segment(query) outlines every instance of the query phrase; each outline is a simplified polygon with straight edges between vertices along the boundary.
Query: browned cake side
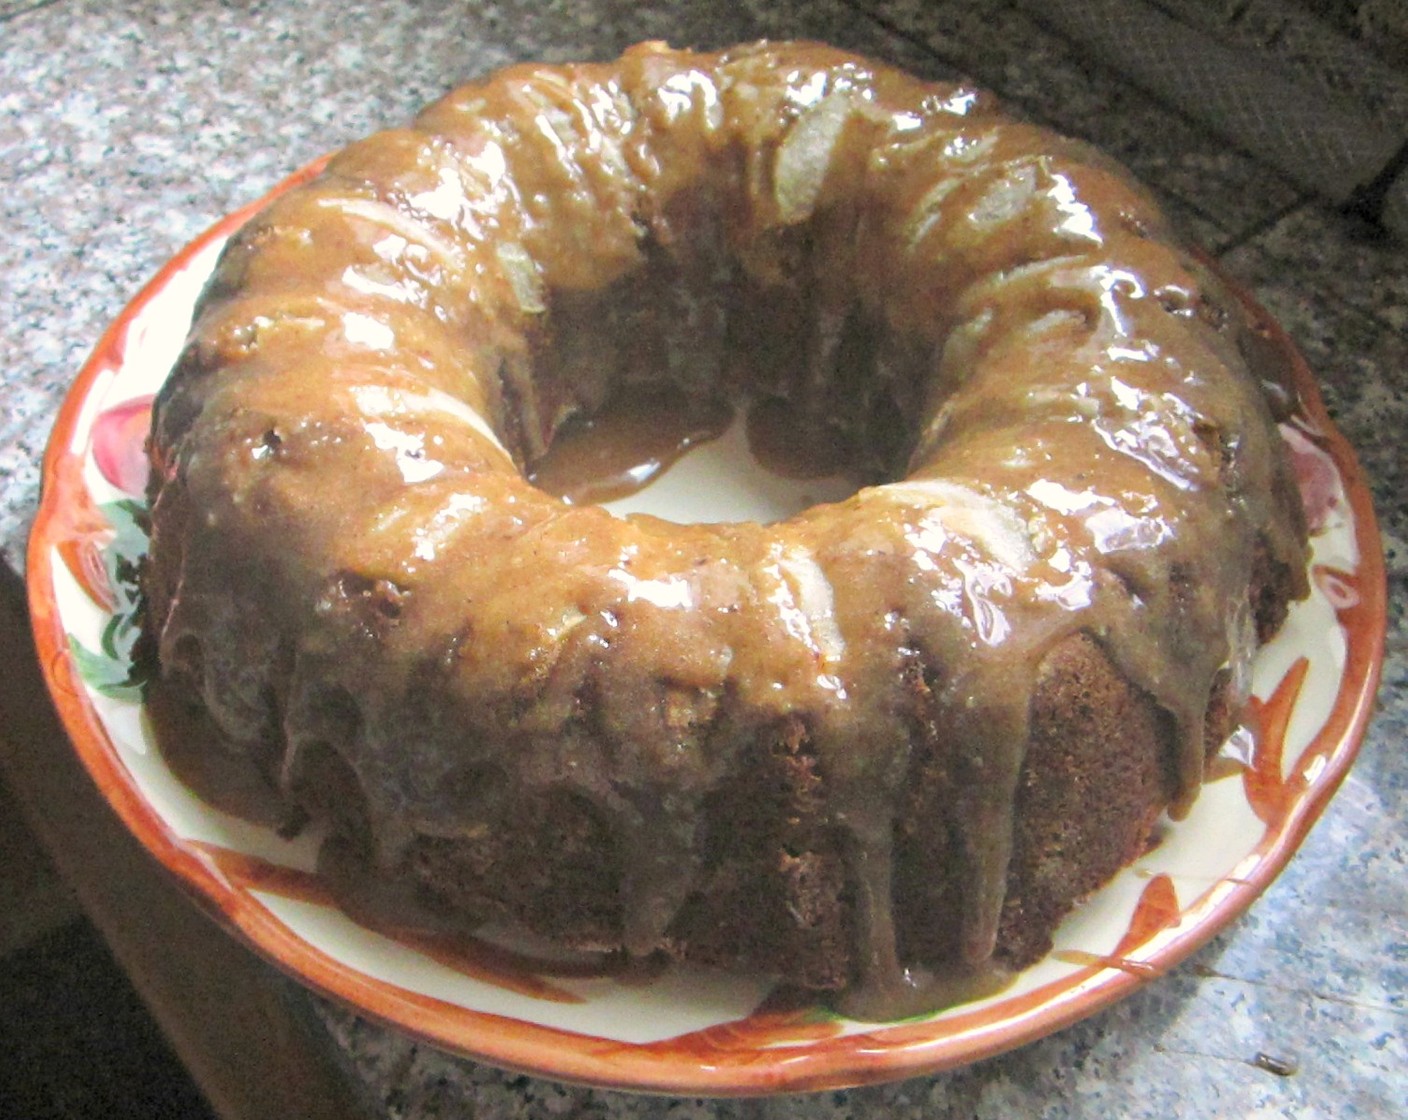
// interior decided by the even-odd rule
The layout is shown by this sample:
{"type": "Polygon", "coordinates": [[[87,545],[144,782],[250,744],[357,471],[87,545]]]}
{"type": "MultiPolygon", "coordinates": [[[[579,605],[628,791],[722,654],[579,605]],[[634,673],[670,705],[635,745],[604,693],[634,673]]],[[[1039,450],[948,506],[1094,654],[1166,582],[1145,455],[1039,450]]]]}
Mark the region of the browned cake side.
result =
{"type": "MultiPolygon", "coordinates": [[[[1034,700],[1033,729],[1020,784],[1014,846],[996,953],[1004,968],[1023,969],[1050,950],[1052,932],[1069,910],[1143,852],[1174,791],[1167,722],[1148,698],[1132,688],[1088,635],[1071,637],[1046,658],[1034,700]]],[[[824,823],[824,783],[799,722],[753,741],[735,776],[718,790],[709,811],[704,873],[691,900],[669,926],[670,954],[725,968],[782,973],[803,988],[843,989],[858,972],[841,836],[824,823]]],[[[583,949],[614,949],[621,940],[619,861],[611,858],[612,838],[585,803],[552,798],[526,802],[504,802],[504,820],[515,824],[453,842],[422,841],[411,857],[428,897],[448,903],[451,910],[516,921],[583,949]]],[[[954,810],[968,776],[953,773],[940,724],[919,717],[914,730],[918,750],[896,829],[896,894],[901,897],[900,952],[904,960],[943,961],[956,956],[963,891],[954,874],[963,861],[956,834],[962,815],[954,810]]],[[[1231,729],[1226,709],[1211,713],[1208,746],[1213,750],[1231,729]]],[[[912,685],[923,708],[928,689],[917,673],[912,685]]]]}

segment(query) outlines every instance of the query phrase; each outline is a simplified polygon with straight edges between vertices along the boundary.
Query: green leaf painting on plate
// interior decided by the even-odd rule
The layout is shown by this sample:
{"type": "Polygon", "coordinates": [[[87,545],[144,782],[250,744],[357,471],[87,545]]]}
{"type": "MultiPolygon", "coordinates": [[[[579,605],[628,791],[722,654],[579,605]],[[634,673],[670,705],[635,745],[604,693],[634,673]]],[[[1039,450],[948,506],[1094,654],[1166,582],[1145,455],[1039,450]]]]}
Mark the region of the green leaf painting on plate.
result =
{"type": "Polygon", "coordinates": [[[142,700],[150,668],[138,650],[142,635],[142,600],[138,580],[139,566],[147,548],[146,511],[142,503],[128,498],[98,507],[114,529],[114,537],[102,551],[103,568],[114,603],[113,610],[101,632],[98,650],[89,649],[70,634],[69,645],[80,675],[87,684],[101,694],[114,699],[142,700]]]}

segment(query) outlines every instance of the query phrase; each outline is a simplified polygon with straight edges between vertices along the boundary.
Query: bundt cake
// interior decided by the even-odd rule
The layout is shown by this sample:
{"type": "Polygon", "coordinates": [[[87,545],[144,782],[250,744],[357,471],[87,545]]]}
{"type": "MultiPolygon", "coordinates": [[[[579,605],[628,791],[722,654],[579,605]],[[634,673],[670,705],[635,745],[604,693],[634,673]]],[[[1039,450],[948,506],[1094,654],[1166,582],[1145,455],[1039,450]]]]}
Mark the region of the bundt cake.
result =
{"type": "Polygon", "coordinates": [[[1067,910],[1146,848],[1157,818],[1185,811],[1248,695],[1248,661],[1305,586],[1304,515],[1277,429],[1286,396],[1244,357],[1255,340],[1237,301],[1173,235],[1147,194],[1089,146],[1005,117],[985,92],[926,82],[822,45],[757,43],[707,56],[644,43],[610,64],[517,66],[448,94],[413,123],[344,148],[314,180],[277,198],[230,241],[201,299],[185,350],[154,406],[146,617],[165,707],[205,721],[194,750],[269,787],[289,828],[324,822],[343,884],[390,882],[448,921],[508,920],[575,948],[772,972],[861,1016],[905,1015],[979,992],[1042,955],[1067,910]],[[675,524],[565,501],[529,481],[556,437],[620,403],[662,397],[697,415],[765,411],[859,485],[853,495],[774,523],[675,524]]]}

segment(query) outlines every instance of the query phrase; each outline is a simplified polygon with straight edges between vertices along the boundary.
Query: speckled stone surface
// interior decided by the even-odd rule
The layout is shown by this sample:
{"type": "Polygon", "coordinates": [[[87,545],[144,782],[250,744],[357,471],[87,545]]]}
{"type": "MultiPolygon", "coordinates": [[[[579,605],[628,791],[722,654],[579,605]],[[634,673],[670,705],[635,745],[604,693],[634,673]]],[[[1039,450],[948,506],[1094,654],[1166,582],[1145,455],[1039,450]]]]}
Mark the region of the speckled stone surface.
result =
{"type": "Polygon", "coordinates": [[[1371,1117],[1408,1114],[1408,467],[1408,253],[1371,232],[1306,200],[1286,181],[1088,63],[1080,52],[998,0],[815,0],[811,2],[503,3],[101,3],[0,1],[0,540],[4,561],[18,569],[38,496],[38,458],[67,385],[108,322],[166,258],[204,227],[321,152],[405,116],[452,84],[518,58],[608,57],[643,37],[706,47],[762,35],[819,38],[888,58],[928,76],[968,75],[1002,93],[1019,112],[1101,144],[1150,181],[1179,219],[1284,322],[1319,375],[1336,421],[1359,450],[1382,519],[1390,577],[1390,634],[1379,709],[1354,771],[1293,862],[1251,911],[1180,968],[1103,1013],[1016,1052],[955,1072],[869,1089],[749,1101],[673,1100],[566,1087],[448,1057],[319,1000],[318,1013],[376,1108],[387,1117],[780,1118],[1298,1116],[1371,1117]],[[1281,1077],[1253,1063],[1259,1052],[1284,1059],[1295,1072],[1281,1077]]]}

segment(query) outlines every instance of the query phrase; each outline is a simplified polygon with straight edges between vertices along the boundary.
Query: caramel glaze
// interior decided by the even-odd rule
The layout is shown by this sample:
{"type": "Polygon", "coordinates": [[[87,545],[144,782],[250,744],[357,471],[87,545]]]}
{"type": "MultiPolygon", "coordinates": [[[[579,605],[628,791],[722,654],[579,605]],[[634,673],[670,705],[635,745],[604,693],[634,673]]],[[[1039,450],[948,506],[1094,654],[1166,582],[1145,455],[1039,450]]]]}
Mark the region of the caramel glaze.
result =
{"type": "Polygon", "coordinates": [[[574,506],[606,502],[632,494],[650,483],[691,448],[722,435],[732,416],[725,402],[713,399],[691,400],[666,391],[638,392],[627,398],[608,400],[597,413],[576,417],[555,435],[542,457],[529,466],[527,479],[540,489],[574,506]]]}
{"type": "Polygon", "coordinates": [[[451,93],[406,127],[347,147],[317,180],[278,199],[229,244],[202,299],[186,350],[155,406],[149,614],[164,673],[201,699],[228,749],[251,756],[297,809],[345,816],[372,838],[377,865],[395,875],[418,844],[482,833],[503,790],[555,790],[591,807],[621,855],[618,945],[642,957],[662,946],[697,881],[702,808],[752,739],[784,725],[802,727],[822,780],[825,826],[841,837],[854,915],[850,1005],[867,1015],[910,1013],[955,998],[954,975],[981,991],[1002,968],[996,942],[1037,665],[1066,638],[1086,634],[1166,716],[1175,815],[1187,810],[1202,780],[1204,714],[1217,678],[1240,708],[1255,640],[1304,589],[1303,517],[1261,380],[1247,371],[1242,313],[1126,175],[1082,144],[1004,117],[986,93],[926,83],[822,45],[759,44],[702,56],[645,43],[609,65],[520,66],[451,93]],[[565,504],[524,479],[562,427],[592,416],[609,397],[663,389],[713,407],[786,400],[797,432],[837,448],[868,486],[778,524],[677,525],[565,504]],[[897,948],[891,852],[911,753],[916,665],[931,684],[943,740],[971,784],[959,799],[961,947],[954,961],[903,961],[897,948]],[[351,792],[333,799],[315,778],[332,758],[351,792]]]}

